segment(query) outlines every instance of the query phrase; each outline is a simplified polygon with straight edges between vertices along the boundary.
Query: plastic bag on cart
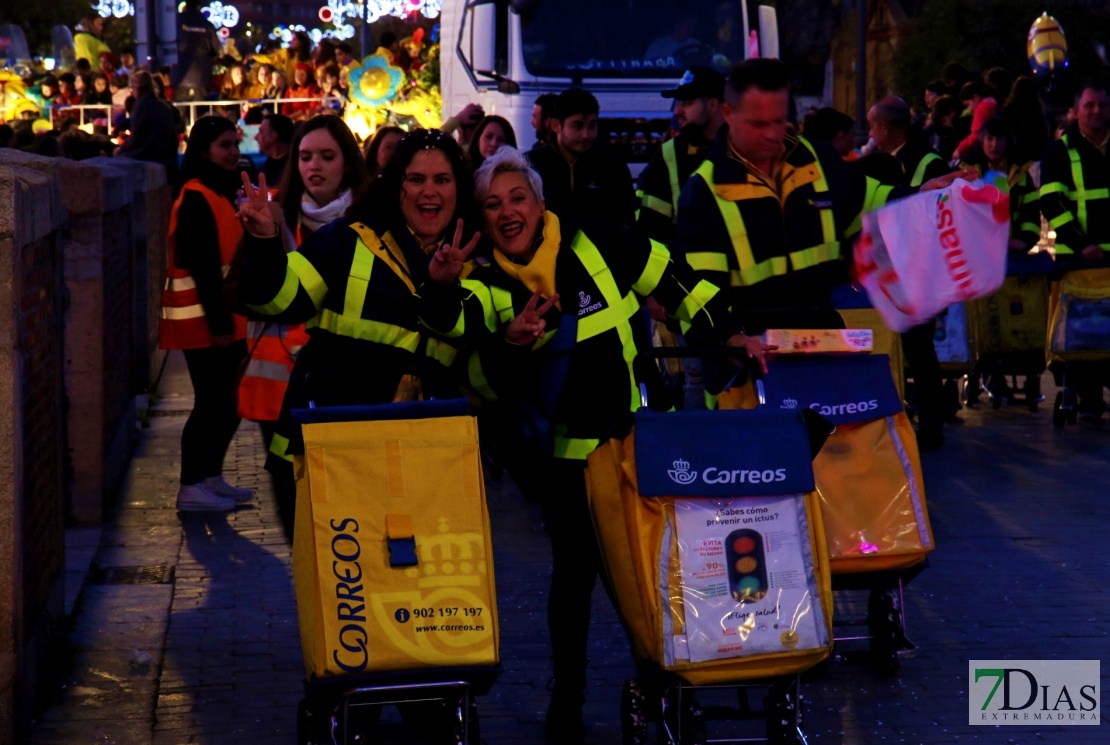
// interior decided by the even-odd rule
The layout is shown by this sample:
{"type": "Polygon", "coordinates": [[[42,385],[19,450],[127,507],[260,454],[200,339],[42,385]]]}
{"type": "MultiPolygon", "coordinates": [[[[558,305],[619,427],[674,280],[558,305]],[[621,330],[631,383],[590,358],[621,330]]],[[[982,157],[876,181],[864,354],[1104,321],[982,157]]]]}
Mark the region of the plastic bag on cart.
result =
{"type": "Polygon", "coordinates": [[[1052,355],[1065,358],[1069,361],[1102,360],[1110,357],[1110,268],[1098,268],[1067,272],[1060,281],[1050,328],[1049,348],[1052,355]]]}
{"type": "Polygon", "coordinates": [[[901,332],[925,322],[950,305],[994,293],[1002,283],[1005,273],[1010,214],[1006,182],[1003,178],[970,182],[957,180],[947,188],[923,193],[893,202],[863,216],[863,230],[854,250],[855,265],[859,280],[890,329],[901,332]]]}
{"type": "Polygon", "coordinates": [[[813,461],[813,469],[833,574],[900,569],[917,564],[935,547],[931,531],[916,440],[884,355],[860,355],[856,356],[776,358],[764,383],[768,406],[775,408],[812,408],[837,426],[813,461]]]}
{"type": "Polygon", "coordinates": [[[831,645],[831,589],[819,510],[812,488],[810,433],[800,412],[751,411],[659,413],[640,411],[633,434],[604,443],[588,458],[587,481],[597,535],[618,607],[639,658],[653,660],[697,685],[805,671],[827,656],[831,645]]]}
{"type": "Polygon", "coordinates": [[[302,424],[305,454],[295,457],[297,499],[293,554],[293,572],[303,652],[309,678],[441,667],[497,665],[499,644],[491,537],[478,446],[477,426],[464,401],[426,401],[368,407],[344,407],[298,410],[293,414],[302,424]]]}

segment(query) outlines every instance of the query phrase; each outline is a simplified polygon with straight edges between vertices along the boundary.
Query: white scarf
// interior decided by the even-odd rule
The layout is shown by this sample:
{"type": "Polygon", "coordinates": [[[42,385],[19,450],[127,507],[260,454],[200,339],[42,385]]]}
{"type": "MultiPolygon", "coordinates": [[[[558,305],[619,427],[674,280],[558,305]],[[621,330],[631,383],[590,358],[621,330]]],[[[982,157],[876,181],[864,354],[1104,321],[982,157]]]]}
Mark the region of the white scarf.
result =
{"type": "Polygon", "coordinates": [[[313,232],[328,223],[342,216],[352,201],[352,193],[349,188],[340,193],[338,197],[326,205],[320,207],[307,192],[303,194],[301,201],[301,210],[300,223],[306,230],[313,232]]]}

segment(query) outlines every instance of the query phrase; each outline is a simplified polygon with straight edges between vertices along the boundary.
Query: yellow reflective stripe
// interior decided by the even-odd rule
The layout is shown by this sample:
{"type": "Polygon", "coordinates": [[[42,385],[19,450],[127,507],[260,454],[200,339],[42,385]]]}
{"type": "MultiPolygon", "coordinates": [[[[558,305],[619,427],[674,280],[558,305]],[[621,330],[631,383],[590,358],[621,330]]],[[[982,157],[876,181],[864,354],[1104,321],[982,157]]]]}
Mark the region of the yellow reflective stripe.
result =
{"type": "Polygon", "coordinates": [[[1054,252],[1056,255],[1069,254],[1067,255],[1075,254],[1071,247],[1063,243],[1057,242],[1054,247],[1054,252]]]}
{"type": "Polygon", "coordinates": [[[1040,230],[1040,226],[1029,222],[1019,224],[1019,230],[1026,232],[1039,233],[1040,230]]]}
{"type": "Polygon", "coordinates": [[[686,258],[687,262],[692,269],[696,271],[704,271],[729,272],[728,259],[727,255],[722,252],[692,252],[686,254],[686,258]]]}
{"type": "MultiPolygon", "coordinates": [[[[308,259],[298,252],[292,252],[287,255],[288,268],[292,270],[302,287],[309,296],[315,308],[319,309],[327,292],[327,286],[321,275],[308,259]]],[[[293,302],[291,297],[289,303],[293,302]]]]}
{"type": "MultiPolygon", "coordinates": [[[[639,302],[632,292],[623,298],[610,270],[597,248],[586,236],[583,232],[579,231],[572,241],[571,248],[591,276],[609,307],[597,313],[612,319],[610,328],[615,325],[622,347],[622,352],[630,378],[630,411],[634,412],[639,408],[640,402],[639,392],[634,373],[633,364],[637,351],[631,326],[628,320],[639,307],[639,302]],[[625,315],[620,315],[623,306],[625,315]]],[[[588,316],[578,322],[578,340],[583,339],[583,331],[591,326],[588,316]]]]}
{"type": "Polygon", "coordinates": [[[654,211],[669,219],[674,218],[674,211],[671,205],[664,201],[652,195],[644,193],[641,198],[640,203],[643,207],[654,211]]]}
{"type": "Polygon", "coordinates": [[[636,208],[634,211],[634,222],[638,222],[640,218],[640,209],[644,195],[644,191],[641,189],[636,189],[635,194],[635,200],[636,208]]]}
{"type": "Polygon", "coordinates": [[[916,187],[923,185],[925,173],[929,165],[934,160],[941,160],[940,156],[933,153],[927,153],[919,162],[912,177],[909,186],[916,187]]]}
{"type": "Polygon", "coordinates": [[[169,320],[186,320],[196,318],[204,317],[205,313],[203,307],[197,303],[193,305],[180,307],[174,307],[162,306],[162,318],[169,320]]]}
{"type": "MultiPolygon", "coordinates": [[[[822,225],[823,239],[826,244],[835,242],[837,237],[836,233],[834,213],[831,204],[831,199],[828,206],[819,208],[820,217],[822,225]]],[[[829,189],[828,183],[815,150],[807,140],[802,137],[799,141],[805,145],[814,159],[814,164],[818,173],[818,177],[812,184],[815,193],[819,194],[828,193],[829,189]]]]}
{"type": "MultiPolygon", "coordinates": [[[[478,281],[470,279],[463,279],[460,283],[464,289],[470,290],[471,294],[467,299],[474,298],[478,300],[482,308],[484,324],[491,333],[496,332],[499,325],[497,316],[491,298],[491,288],[478,281]]],[[[461,309],[459,319],[455,327],[447,336],[453,338],[462,334],[464,330],[464,320],[465,309],[461,309]]]]}
{"type": "Polygon", "coordinates": [[[1110,198],[1110,189],[1100,189],[1080,191],[1068,191],[1068,198],[1076,201],[1083,200],[1090,200],[1110,198]]]}
{"type": "Polygon", "coordinates": [[[676,315],[682,320],[691,321],[698,312],[704,310],[706,305],[719,291],[717,287],[705,280],[700,280],[682,301],[676,315]]]}
{"type": "Polygon", "coordinates": [[[289,447],[290,442],[288,438],[281,435],[275,432],[272,437],[269,450],[270,453],[284,460],[292,462],[294,457],[287,452],[289,447]]]}
{"type": "Polygon", "coordinates": [[[420,333],[406,328],[375,320],[354,318],[325,309],[318,316],[318,327],[338,335],[388,345],[414,353],[419,349],[420,333]]]}
{"type": "Polygon", "coordinates": [[[716,410],[718,407],[718,395],[705,391],[704,394],[704,399],[707,410],[716,410]]]}
{"type": "Polygon", "coordinates": [[[632,287],[639,295],[648,296],[653,292],[661,280],[670,262],[669,250],[662,244],[654,240],[650,240],[650,253],[643,271],[632,287]]]}
{"type": "MultiPolygon", "coordinates": [[[[1078,151],[1071,147],[1065,135],[1064,139],[1071,164],[1071,168],[1073,179],[1074,191],[1069,193],[1069,197],[1073,194],[1077,195],[1085,193],[1085,184],[1083,176],[1082,165],[1078,151]]],[[[1076,217],[1080,228],[1085,234],[1087,227],[1087,207],[1085,199],[1072,197],[1076,203],[1076,217]]]]}
{"type": "Polygon", "coordinates": [[[360,237],[355,243],[354,251],[346,288],[344,303],[343,315],[353,319],[361,318],[366,299],[374,261],[374,256],[360,237]]]}
{"type": "Polygon", "coordinates": [[[498,398],[494,390],[490,386],[482,368],[479,353],[472,353],[467,363],[468,377],[470,385],[474,391],[487,400],[494,401],[498,398]]]}
{"type": "Polygon", "coordinates": [[[1040,188],[1040,193],[1042,196],[1056,193],[1064,193],[1068,192],[1067,186],[1061,182],[1051,182],[1043,184],[1040,188]]]}
{"type": "Polygon", "coordinates": [[[673,138],[663,143],[662,148],[662,157],[668,173],[671,195],[671,215],[677,215],[679,198],[681,191],[679,183],[679,176],[675,141],[673,138]]]}
{"type": "Polygon", "coordinates": [[[585,460],[600,444],[599,439],[581,438],[570,438],[557,432],[553,435],[554,447],[554,457],[566,459],[585,460]]]}
{"type": "Polygon", "coordinates": [[[791,265],[795,271],[815,266],[821,263],[838,259],[840,255],[840,242],[833,242],[791,252],[790,257],[791,265]]]}
{"type": "Polygon", "coordinates": [[[496,286],[490,286],[489,289],[493,309],[495,316],[501,324],[506,324],[511,322],[516,314],[512,304],[512,296],[511,292],[503,288],[496,286]]]}
{"type": "MultiPolygon", "coordinates": [[[[1018,204],[1023,206],[1039,200],[1039,195],[1035,190],[1026,193],[1019,196],[1018,200],[1018,204]]],[[[1109,189],[1107,193],[1110,193],[1109,189]]]]}
{"type": "Polygon", "coordinates": [[[1076,218],[1069,212],[1065,212],[1048,222],[1049,228],[1054,230],[1074,220],[1076,218]]]}
{"type": "MultiPolygon", "coordinates": [[[[743,268],[739,271],[739,281],[733,281],[733,286],[749,286],[777,275],[784,275],[787,270],[787,257],[773,257],[756,265],[743,268]]],[[[736,272],[731,274],[732,279],[736,280],[736,272]]]]}
{"type": "Polygon", "coordinates": [[[593,337],[612,329],[619,329],[620,325],[628,323],[628,319],[637,313],[641,307],[640,303],[635,294],[629,293],[614,306],[610,306],[578,319],[576,340],[582,341],[593,337]]]}
{"type": "Polygon", "coordinates": [[[450,367],[454,362],[458,353],[458,349],[454,346],[439,339],[429,337],[426,341],[425,350],[426,356],[438,362],[446,367],[450,367]]]}
{"type": "MultiPolygon", "coordinates": [[[[717,193],[713,179],[714,169],[713,162],[707,158],[694,173],[704,180],[715,200],[726,227],[742,274],[745,269],[755,267],[756,264],[741,213],[739,205],[724,199],[717,193]]],[[[762,275],[762,271],[754,273],[762,275]]]]}

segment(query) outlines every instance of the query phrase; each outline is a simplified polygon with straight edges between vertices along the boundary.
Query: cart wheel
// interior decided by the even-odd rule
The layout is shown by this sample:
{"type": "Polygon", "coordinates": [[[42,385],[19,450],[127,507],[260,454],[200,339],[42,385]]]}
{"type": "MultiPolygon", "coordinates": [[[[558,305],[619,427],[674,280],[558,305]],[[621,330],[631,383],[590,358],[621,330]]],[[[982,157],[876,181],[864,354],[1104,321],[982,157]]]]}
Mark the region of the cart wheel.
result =
{"type": "Polygon", "coordinates": [[[648,721],[646,713],[645,697],[636,679],[630,679],[625,681],[622,691],[620,719],[623,745],[648,745],[648,721]]]}
{"type": "Polygon", "coordinates": [[[955,379],[950,379],[944,382],[944,388],[946,403],[950,414],[955,415],[961,408],[959,385],[955,379]]]}
{"type": "Polygon", "coordinates": [[[785,745],[808,745],[803,732],[803,713],[801,697],[791,692],[781,692],[777,691],[768,695],[765,700],[767,739],[769,743],[785,745]]]}
{"type": "Polygon", "coordinates": [[[1063,408],[1066,414],[1067,423],[1073,425],[1077,423],[1078,419],[1078,408],[1079,404],[1077,391],[1070,386],[1066,386],[1063,391],[1063,408]]]}
{"type": "Polygon", "coordinates": [[[302,699],[298,705],[297,716],[297,745],[322,745],[329,741],[326,730],[327,717],[322,712],[310,710],[307,699],[302,699]]]}
{"type": "Polygon", "coordinates": [[[880,589],[873,589],[869,597],[867,618],[869,629],[871,651],[880,672],[891,674],[897,671],[900,664],[898,652],[905,645],[905,638],[900,597],[897,586],[880,589]]]}
{"type": "Polygon", "coordinates": [[[1066,414],[1063,408],[1063,392],[1057,392],[1054,402],[1052,419],[1054,427],[1059,428],[1065,427],[1066,419],[1066,414]]]}
{"type": "Polygon", "coordinates": [[[703,711],[691,695],[689,702],[684,705],[683,712],[683,725],[680,735],[683,745],[707,745],[707,736],[703,711]]]}
{"type": "Polygon", "coordinates": [[[467,709],[467,717],[465,739],[466,745],[480,745],[480,722],[478,709],[476,701],[470,699],[467,709]]]}

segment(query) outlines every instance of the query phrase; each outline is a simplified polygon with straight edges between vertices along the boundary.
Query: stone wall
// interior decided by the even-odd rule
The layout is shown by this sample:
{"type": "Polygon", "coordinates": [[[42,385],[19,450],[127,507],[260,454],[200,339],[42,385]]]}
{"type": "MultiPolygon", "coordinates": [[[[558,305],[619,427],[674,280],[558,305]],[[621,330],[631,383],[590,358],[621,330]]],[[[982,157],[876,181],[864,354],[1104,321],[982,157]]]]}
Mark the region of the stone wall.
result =
{"type": "Polygon", "coordinates": [[[62,308],[64,296],[59,245],[61,211],[57,202],[56,181],[50,175],[20,167],[0,166],[0,429],[0,520],[9,538],[0,542],[0,742],[10,742],[17,721],[24,719],[39,682],[38,674],[64,610],[64,432],[62,356],[62,308]]]}
{"type": "Polygon", "coordinates": [[[170,194],[162,167],[121,158],[76,162],[0,148],[0,521],[10,538],[0,542],[0,745],[11,742],[21,723],[29,719],[56,632],[64,619],[65,527],[68,522],[100,522],[125,473],[136,436],[135,394],[148,389],[156,373],[158,300],[164,272],[170,194]]]}

